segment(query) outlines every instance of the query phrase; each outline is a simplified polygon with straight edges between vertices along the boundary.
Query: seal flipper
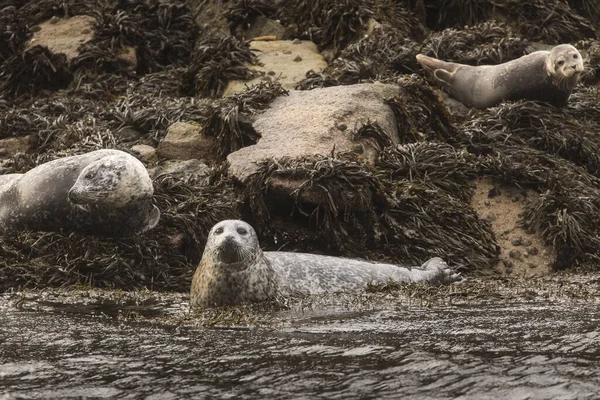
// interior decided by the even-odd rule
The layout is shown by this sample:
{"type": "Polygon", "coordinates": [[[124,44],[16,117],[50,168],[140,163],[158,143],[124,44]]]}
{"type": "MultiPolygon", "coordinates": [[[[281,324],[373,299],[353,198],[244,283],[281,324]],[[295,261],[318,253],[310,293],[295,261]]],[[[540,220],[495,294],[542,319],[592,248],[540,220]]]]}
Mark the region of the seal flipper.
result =
{"type": "Polygon", "coordinates": [[[438,59],[426,56],[422,54],[418,54],[416,57],[417,62],[427,71],[431,73],[436,79],[442,83],[447,87],[451,84],[454,73],[456,72],[461,65],[456,63],[448,62],[443,61],[438,59]]]}

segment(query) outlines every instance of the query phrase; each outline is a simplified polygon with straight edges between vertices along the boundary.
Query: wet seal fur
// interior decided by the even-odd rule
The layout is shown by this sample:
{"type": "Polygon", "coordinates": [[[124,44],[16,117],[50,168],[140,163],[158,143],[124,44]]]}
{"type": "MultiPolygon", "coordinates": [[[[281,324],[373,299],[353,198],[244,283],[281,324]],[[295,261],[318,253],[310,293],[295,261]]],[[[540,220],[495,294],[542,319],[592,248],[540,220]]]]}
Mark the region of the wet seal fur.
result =
{"type": "Polygon", "coordinates": [[[38,166],[23,174],[0,175],[0,234],[14,233],[23,230],[48,231],[73,231],[104,236],[129,236],[148,230],[157,225],[161,212],[152,204],[153,184],[144,165],[134,157],[122,151],[103,149],[84,154],[57,159],[38,166]]]}
{"type": "Polygon", "coordinates": [[[385,283],[390,279],[400,282],[450,283],[458,280],[459,276],[441,258],[432,258],[420,267],[411,269],[389,264],[385,264],[328,256],[288,252],[262,252],[255,230],[248,223],[238,220],[225,220],[216,224],[210,231],[202,258],[192,280],[190,303],[192,307],[209,307],[258,302],[275,299],[281,296],[315,294],[321,294],[331,292],[364,290],[368,283],[385,283]]]}
{"type": "Polygon", "coordinates": [[[537,51],[514,60],[498,65],[472,66],[443,61],[420,54],[416,56],[417,60],[422,67],[433,75],[437,82],[456,99],[467,106],[482,109],[496,105],[505,100],[516,100],[523,99],[544,101],[558,107],[565,106],[584,68],[582,57],[576,48],[567,44],[561,44],[548,51],[537,51]]]}

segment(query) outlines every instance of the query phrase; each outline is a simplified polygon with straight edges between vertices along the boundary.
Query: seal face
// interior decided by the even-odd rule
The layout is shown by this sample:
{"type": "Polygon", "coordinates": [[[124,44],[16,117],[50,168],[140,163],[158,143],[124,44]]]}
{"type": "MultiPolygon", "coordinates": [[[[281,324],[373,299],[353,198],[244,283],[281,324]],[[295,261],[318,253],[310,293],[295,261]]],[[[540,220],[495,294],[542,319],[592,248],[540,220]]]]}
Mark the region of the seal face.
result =
{"type": "Polygon", "coordinates": [[[203,255],[192,281],[190,303],[195,307],[205,307],[229,305],[234,305],[246,302],[257,302],[267,300],[277,295],[277,285],[275,281],[275,273],[261,250],[256,233],[250,225],[242,221],[236,220],[225,220],[216,224],[209,233],[203,255]]]}
{"type": "Polygon", "coordinates": [[[160,212],[152,203],[153,187],[152,182],[143,164],[133,156],[118,150],[99,150],[80,155],[62,158],[41,165],[23,174],[13,174],[0,176],[0,235],[26,229],[44,231],[63,230],[110,236],[126,236],[142,232],[156,226],[160,217],[160,212]]]}
{"type": "Polygon", "coordinates": [[[410,269],[394,265],[335,257],[291,252],[262,252],[255,230],[247,223],[237,220],[225,220],[216,224],[210,231],[202,258],[192,280],[190,302],[192,307],[204,307],[234,305],[246,302],[257,302],[275,298],[281,295],[301,295],[364,289],[369,282],[384,283],[391,279],[396,281],[413,282],[449,283],[458,280],[459,276],[440,258],[433,258],[419,268],[410,269]]]}
{"type": "Polygon", "coordinates": [[[452,96],[467,106],[482,109],[496,105],[503,101],[524,99],[544,101],[558,107],[565,106],[584,68],[583,59],[576,48],[566,43],[555,47],[550,51],[538,51],[499,65],[472,66],[444,61],[420,54],[416,56],[417,60],[423,68],[432,74],[437,82],[452,96]]]}

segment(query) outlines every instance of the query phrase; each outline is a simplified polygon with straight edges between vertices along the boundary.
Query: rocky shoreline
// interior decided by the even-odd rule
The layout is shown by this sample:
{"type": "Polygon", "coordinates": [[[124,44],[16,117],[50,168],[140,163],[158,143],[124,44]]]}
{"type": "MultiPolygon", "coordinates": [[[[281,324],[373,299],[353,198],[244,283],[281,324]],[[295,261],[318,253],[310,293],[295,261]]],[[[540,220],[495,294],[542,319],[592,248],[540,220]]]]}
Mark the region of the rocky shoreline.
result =
{"type": "Polygon", "coordinates": [[[0,10],[0,67],[0,173],[22,173],[48,160],[104,148],[118,148],[139,157],[151,172],[155,188],[155,202],[162,215],[159,227],[138,237],[118,241],[75,234],[27,232],[0,239],[0,290],[86,285],[101,288],[168,290],[186,292],[209,230],[220,219],[241,218],[253,224],[266,249],[294,250],[411,264],[439,255],[469,276],[501,274],[522,277],[545,275],[556,268],[595,264],[600,256],[600,232],[596,222],[600,216],[600,116],[598,87],[600,8],[591,2],[503,2],[493,10],[483,4],[468,10],[439,1],[254,1],[220,2],[198,1],[89,2],[70,0],[57,7],[54,2],[16,0],[0,10]],[[585,55],[587,71],[564,109],[530,101],[508,102],[486,110],[469,110],[435,88],[413,58],[418,52],[472,65],[501,63],[564,41],[574,44],[585,55]]]}

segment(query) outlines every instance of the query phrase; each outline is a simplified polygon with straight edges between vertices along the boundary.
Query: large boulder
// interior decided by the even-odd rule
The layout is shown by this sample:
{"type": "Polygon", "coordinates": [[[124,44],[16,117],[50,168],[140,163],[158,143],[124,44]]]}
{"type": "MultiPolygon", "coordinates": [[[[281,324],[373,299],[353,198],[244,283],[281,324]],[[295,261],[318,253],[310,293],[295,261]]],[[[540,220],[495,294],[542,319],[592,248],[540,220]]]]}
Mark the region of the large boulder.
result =
{"type": "Polygon", "coordinates": [[[275,40],[277,41],[252,41],[249,46],[256,54],[260,65],[248,65],[247,67],[253,71],[257,71],[261,73],[257,78],[248,81],[236,80],[230,81],[224,92],[223,97],[246,90],[246,86],[251,86],[266,80],[280,83],[284,89],[294,89],[298,83],[302,81],[306,76],[306,72],[313,71],[318,72],[324,69],[327,65],[326,61],[318,51],[317,47],[314,43],[307,41],[275,40]]]}
{"type": "Polygon", "coordinates": [[[398,136],[395,118],[391,109],[383,100],[398,94],[398,86],[375,83],[333,87],[306,91],[290,91],[288,96],[281,96],[274,100],[266,111],[258,116],[252,126],[261,137],[257,144],[243,148],[230,154],[227,158],[230,164],[229,172],[240,181],[245,182],[249,176],[256,172],[261,162],[273,158],[287,157],[298,158],[314,155],[329,155],[332,151],[339,152],[353,151],[362,155],[367,163],[375,162],[376,150],[362,141],[353,139],[352,134],[355,130],[367,122],[376,123],[388,134],[394,143],[398,143],[398,136]]]}

